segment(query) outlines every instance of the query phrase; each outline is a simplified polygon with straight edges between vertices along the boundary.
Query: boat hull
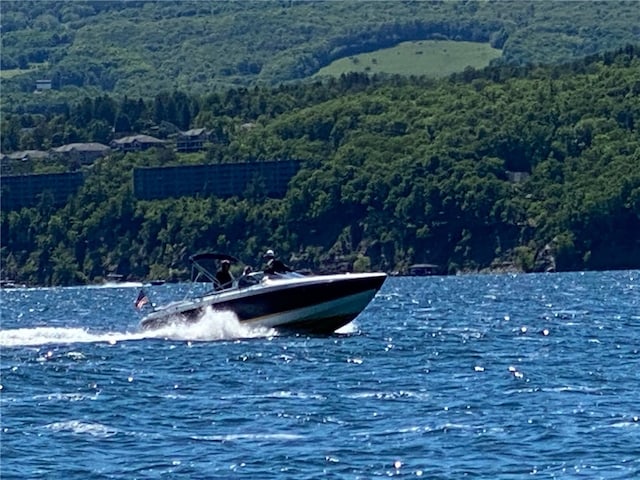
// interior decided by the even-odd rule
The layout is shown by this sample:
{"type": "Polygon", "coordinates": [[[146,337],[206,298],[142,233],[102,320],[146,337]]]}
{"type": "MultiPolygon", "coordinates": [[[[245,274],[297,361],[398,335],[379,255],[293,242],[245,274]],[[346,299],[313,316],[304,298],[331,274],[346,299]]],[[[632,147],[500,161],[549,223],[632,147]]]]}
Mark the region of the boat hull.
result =
{"type": "Polygon", "coordinates": [[[175,322],[193,322],[200,319],[206,308],[210,307],[215,311],[232,311],[241,323],[252,326],[273,328],[279,330],[324,334],[330,334],[355,319],[373,298],[386,279],[386,275],[382,273],[353,274],[318,276],[270,280],[255,286],[203,297],[193,301],[174,304],[154,312],[141,321],[142,329],[158,328],[175,322]]]}

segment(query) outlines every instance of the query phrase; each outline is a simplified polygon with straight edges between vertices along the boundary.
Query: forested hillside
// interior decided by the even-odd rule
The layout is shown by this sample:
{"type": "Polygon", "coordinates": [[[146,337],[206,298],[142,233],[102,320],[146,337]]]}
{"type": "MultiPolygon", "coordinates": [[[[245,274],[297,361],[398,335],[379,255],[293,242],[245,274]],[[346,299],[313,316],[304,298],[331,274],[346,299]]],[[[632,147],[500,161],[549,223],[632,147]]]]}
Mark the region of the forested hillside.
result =
{"type": "Polygon", "coordinates": [[[324,2],[298,1],[187,1],[3,0],[1,21],[3,110],[39,111],[43,105],[65,101],[84,95],[96,96],[105,93],[133,98],[148,97],[160,91],[177,90],[198,94],[211,93],[215,87],[273,85],[309,77],[336,59],[392,46],[404,41],[431,39],[461,40],[488,43],[503,50],[502,62],[513,65],[559,63],[639,42],[640,9],[635,1],[570,2],[540,1],[346,1],[324,2]],[[38,96],[32,95],[37,79],[52,79],[53,90],[38,96]]]}
{"type": "Polygon", "coordinates": [[[160,94],[147,101],[107,96],[87,97],[46,113],[11,115],[3,123],[2,141],[45,148],[57,134],[60,140],[97,141],[117,119],[135,126],[156,125],[205,126],[216,132],[216,143],[201,155],[182,157],[168,150],[112,156],[93,165],[79,194],[66,207],[55,210],[45,196],[37,208],[1,213],[3,275],[32,284],[69,284],[94,281],[114,271],[136,278],[185,279],[187,255],[202,250],[223,250],[257,265],[264,248],[275,248],[292,265],[320,270],[327,268],[402,270],[413,262],[437,263],[448,273],[508,265],[525,271],[640,267],[640,60],[637,48],[629,47],[565,65],[538,67],[497,66],[480,71],[469,70],[444,80],[345,76],[338,80],[276,87],[237,88],[201,96],[183,92],[160,94]],[[305,160],[285,199],[267,199],[257,187],[239,199],[191,198],[146,202],[133,198],[131,177],[133,166],[287,158],[305,160]]]}

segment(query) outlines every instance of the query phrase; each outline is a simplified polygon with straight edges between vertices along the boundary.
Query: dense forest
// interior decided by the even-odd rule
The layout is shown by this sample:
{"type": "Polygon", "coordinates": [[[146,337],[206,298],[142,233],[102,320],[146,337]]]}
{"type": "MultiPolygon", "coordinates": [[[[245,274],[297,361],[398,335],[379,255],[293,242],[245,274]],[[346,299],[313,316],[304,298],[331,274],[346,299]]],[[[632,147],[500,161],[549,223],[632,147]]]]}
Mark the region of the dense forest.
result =
{"type": "MultiPolygon", "coordinates": [[[[213,130],[215,140],[203,154],[178,155],[169,149],[111,155],[90,167],[83,188],[64,208],[55,209],[45,194],[36,208],[1,213],[2,275],[30,284],[71,284],[96,281],[114,271],[135,278],[185,279],[187,255],[204,250],[221,250],[258,265],[263,249],[275,248],[284,259],[298,268],[402,271],[414,261],[440,264],[444,273],[506,268],[528,271],[640,267],[640,51],[630,46],[565,64],[545,66],[496,65],[477,72],[470,69],[443,80],[352,74],[338,79],[288,85],[241,87],[201,95],[175,90],[147,99],[96,94],[37,113],[15,112],[2,121],[2,149],[47,148],[60,142],[109,140],[114,123],[122,129],[163,131],[200,126],[213,130]],[[222,162],[289,158],[304,160],[284,199],[268,199],[257,186],[241,197],[227,199],[194,197],[147,202],[134,199],[131,178],[133,166],[222,162]]],[[[36,165],[35,172],[67,166],[36,165]]]]}
{"type": "Polygon", "coordinates": [[[1,58],[3,105],[5,111],[34,112],[51,103],[60,105],[86,95],[93,97],[105,94],[134,98],[151,96],[159,91],[178,90],[200,95],[231,86],[275,85],[309,77],[336,59],[393,46],[404,41],[440,39],[489,43],[504,52],[496,62],[512,65],[556,64],[637,43],[640,30],[640,12],[635,1],[544,2],[523,0],[513,1],[303,1],[291,0],[226,2],[197,0],[176,2],[120,0],[2,0],[2,54],[1,58]],[[53,90],[44,95],[32,96],[37,79],[52,79],[53,90]]]}

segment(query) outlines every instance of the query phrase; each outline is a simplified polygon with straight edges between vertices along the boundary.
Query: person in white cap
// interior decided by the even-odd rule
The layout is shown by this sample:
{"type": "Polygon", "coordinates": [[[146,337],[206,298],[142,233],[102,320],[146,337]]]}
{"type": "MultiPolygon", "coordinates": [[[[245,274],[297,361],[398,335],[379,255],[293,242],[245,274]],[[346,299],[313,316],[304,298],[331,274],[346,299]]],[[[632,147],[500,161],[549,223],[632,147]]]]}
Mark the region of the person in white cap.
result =
{"type": "Polygon", "coordinates": [[[276,258],[274,251],[272,249],[268,249],[263,257],[266,261],[266,265],[263,270],[265,274],[271,274],[284,273],[294,271],[290,267],[284,264],[283,262],[276,258]]]}

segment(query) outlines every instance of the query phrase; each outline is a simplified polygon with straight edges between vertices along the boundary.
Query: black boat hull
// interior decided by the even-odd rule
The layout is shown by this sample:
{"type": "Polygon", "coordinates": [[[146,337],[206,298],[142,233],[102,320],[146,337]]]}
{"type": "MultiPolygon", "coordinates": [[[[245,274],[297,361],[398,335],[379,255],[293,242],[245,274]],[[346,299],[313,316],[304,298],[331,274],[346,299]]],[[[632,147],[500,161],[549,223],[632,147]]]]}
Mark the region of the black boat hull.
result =
{"type": "Polygon", "coordinates": [[[194,322],[199,320],[208,307],[216,311],[229,311],[235,314],[240,323],[252,326],[265,327],[281,330],[319,334],[330,334],[355,319],[373,298],[386,279],[386,275],[382,273],[353,274],[318,276],[268,280],[258,285],[242,289],[236,289],[218,294],[202,297],[193,301],[171,305],[150,314],[140,323],[143,329],[157,328],[178,322],[194,322]]]}

